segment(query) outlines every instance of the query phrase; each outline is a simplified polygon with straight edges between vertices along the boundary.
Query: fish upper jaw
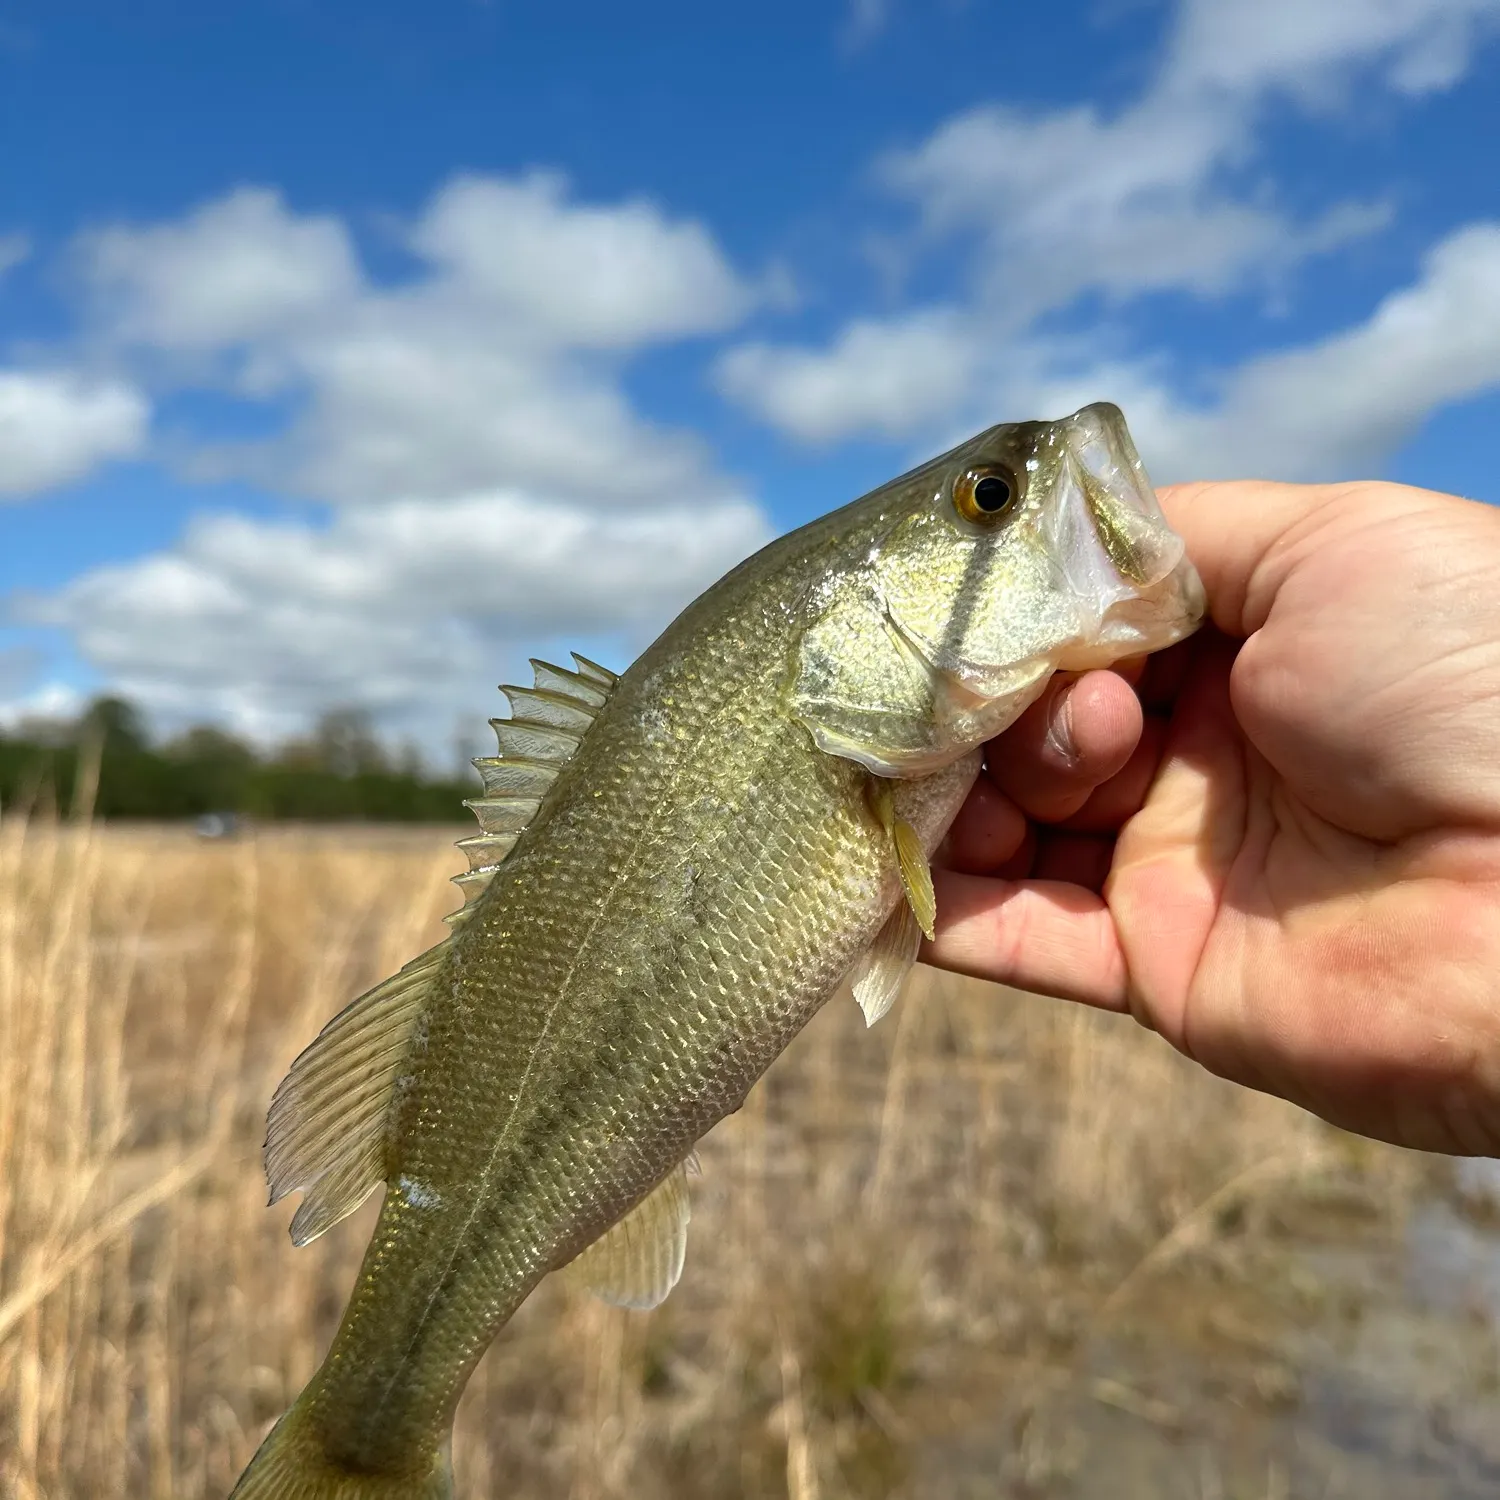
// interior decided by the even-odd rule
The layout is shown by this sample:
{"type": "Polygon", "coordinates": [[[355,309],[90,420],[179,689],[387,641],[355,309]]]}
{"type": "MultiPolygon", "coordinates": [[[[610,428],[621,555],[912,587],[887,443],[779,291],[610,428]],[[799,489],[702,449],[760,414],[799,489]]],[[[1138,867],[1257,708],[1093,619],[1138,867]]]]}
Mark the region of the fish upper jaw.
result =
{"type": "Polygon", "coordinates": [[[1078,620],[1075,640],[1060,645],[1056,658],[1058,670],[1081,670],[1160,650],[1195,632],[1206,609],[1202,582],[1186,554],[1185,543],[1169,526],[1118,407],[1097,402],[1058,422],[1053,489],[1042,525],[1058,591],[1070,597],[1078,620]]]}

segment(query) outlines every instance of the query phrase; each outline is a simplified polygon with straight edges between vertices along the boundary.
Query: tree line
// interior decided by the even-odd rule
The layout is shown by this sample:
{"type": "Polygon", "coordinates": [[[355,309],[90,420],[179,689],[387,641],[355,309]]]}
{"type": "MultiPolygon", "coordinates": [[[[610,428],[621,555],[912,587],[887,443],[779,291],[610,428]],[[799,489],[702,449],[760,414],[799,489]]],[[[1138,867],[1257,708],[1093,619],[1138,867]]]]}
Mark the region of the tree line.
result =
{"type": "Polygon", "coordinates": [[[265,753],[221,729],[200,725],[159,743],[152,741],[140,711],[123,698],[97,698],[74,723],[27,726],[0,737],[0,810],[56,809],[65,814],[85,809],[102,818],[193,819],[214,813],[269,820],[457,821],[465,816],[461,800],[476,795],[478,779],[446,779],[428,774],[415,750],[393,755],[381,743],[364,713],[346,708],[325,713],[310,734],[265,753]]]}

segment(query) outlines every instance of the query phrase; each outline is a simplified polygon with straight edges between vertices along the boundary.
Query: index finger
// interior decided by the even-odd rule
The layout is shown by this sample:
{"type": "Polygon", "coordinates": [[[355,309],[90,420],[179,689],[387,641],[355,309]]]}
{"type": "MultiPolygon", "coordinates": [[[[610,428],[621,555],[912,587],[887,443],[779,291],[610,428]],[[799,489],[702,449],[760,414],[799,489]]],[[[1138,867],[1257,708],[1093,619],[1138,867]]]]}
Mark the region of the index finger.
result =
{"type": "Polygon", "coordinates": [[[935,869],[938,915],[936,941],[923,944],[922,961],[959,973],[1112,1010],[1127,1009],[1127,967],[1111,910],[1099,895],[1071,883],[1055,881],[1012,881],[935,869]]]}
{"type": "Polygon", "coordinates": [[[1451,504],[1451,498],[1408,486],[1372,481],[1336,484],[1296,484],[1258,480],[1198,482],[1164,486],[1156,493],[1168,522],[1184,539],[1187,553],[1202,578],[1213,623],[1229,636],[1242,640],[1264,624],[1281,585],[1298,561],[1356,515],[1366,525],[1435,502],[1451,504]]]}
{"type": "Polygon", "coordinates": [[[1267,578],[1265,571],[1285,542],[1344,487],[1249,481],[1201,482],[1163,486],[1157,495],[1169,523],[1184,539],[1188,555],[1202,578],[1212,621],[1225,633],[1242,640],[1262,624],[1281,577],[1280,569],[1267,578]]]}

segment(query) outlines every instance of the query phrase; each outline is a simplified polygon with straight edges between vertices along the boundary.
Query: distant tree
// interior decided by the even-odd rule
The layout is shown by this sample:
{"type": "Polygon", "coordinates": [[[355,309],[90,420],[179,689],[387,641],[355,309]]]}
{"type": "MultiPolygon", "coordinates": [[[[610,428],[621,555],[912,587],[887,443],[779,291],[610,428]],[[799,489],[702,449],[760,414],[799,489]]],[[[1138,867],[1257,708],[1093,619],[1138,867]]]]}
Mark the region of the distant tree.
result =
{"type": "Polygon", "coordinates": [[[78,739],[99,737],[105,752],[138,752],[148,749],[149,739],[143,715],[135,705],[122,697],[106,695],[94,699],[78,720],[78,739]]]}
{"type": "Polygon", "coordinates": [[[312,738],[320,767],[341,777],[384,772],[387,768],[387,760],[368,711],[355,707],[339,707],[323,712],[315,726],[312,738]]]}
{"type": "Polygon", "coordinates": [[[109,696],[93,703],[66,738],[52,743],[13,734],[0,737],[0,809],[82,806],[105,818],[186,819],[209,813],[240,813],[266,819],[425,821],[444,822],[462,819],[461,799],[473,795],[472,779],[431,780],[414,745],[387,756],[366,712],[345,708],[325,713],[309,736],[264,759],[253,748],[219,728],[196,725],[157,748],[150,743],[141,714],[127,700],[109,696]]]}
{"type": "Polygon", "coordinates": [[[390,765],[393,774],[414,781],[423,781],[427,779],[426,767],[419,746],[413,741],[408,739],[403,741],[390,765]]]}
{"type": "Polygon", "coordinates": [[[245,766],[253,764],[257,758],[253,748],[235,736],[215,726],[197,725],[178,735],[164,746],[164,753],[175,759],[193,762],[245,766]]]}

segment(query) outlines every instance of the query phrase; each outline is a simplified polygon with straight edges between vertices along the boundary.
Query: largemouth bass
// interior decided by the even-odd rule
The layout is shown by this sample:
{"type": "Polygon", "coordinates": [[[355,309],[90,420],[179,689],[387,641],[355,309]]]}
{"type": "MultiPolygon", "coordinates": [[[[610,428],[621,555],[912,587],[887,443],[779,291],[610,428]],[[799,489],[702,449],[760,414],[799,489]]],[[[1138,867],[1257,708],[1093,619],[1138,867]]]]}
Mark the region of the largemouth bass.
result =
{"type": "Polygon", "coordinates": [[[661,1302],[681,1273],[689,1214],[685,1169],[697,1139],[740,1104],[755,1081],[846,978],[872,1024],[890,1005],[935,918],[928,861],[979,773],[983,745],[1037,698],[1053,671],[1091,668],[1169,645],[1197,626],[1202,586],[1161,513],[1118,408],[1098,403],[1059,421],[1004,424],[767,546],[699,596],[621,677],[579,657],[573,670],[537,664],[535,687],[508,689],[513,717],[494,721],[501,753],[476,763],[484,780],[465,905],[449,937],[339,1014],[295,1062],[272,1103],[266,1154],[273,1199],[301,1189],[292,1238],[302,1244],[351,1212],[382,1181],[385,1202],[344,1317],[323,1366],[267,1438],[234,1492],[238,1500],[364,1500],[450,1496],[449,1430],[462,1387],[495,1334],[544,1275],[565,1266],[608,1301],[641,1308],[661,1302]]]}

